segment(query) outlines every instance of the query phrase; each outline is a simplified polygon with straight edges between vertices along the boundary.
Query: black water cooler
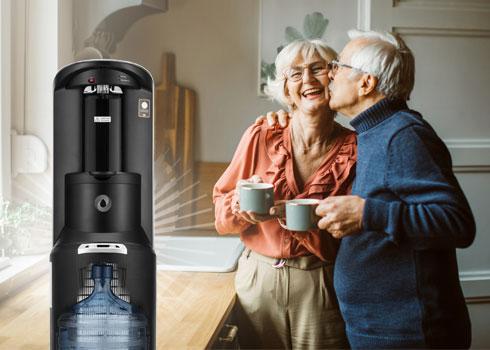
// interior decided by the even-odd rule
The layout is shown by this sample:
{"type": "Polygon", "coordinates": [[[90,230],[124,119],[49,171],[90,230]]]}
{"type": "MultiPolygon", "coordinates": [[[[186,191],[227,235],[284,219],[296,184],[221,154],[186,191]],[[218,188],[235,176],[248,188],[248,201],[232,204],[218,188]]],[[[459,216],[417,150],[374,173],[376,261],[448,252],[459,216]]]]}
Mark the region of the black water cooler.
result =
{"type": "Polygon", "coordinates": [[[156,263],[153,247],[153,206],[152,187],[153,155],[153,80],[148,71],[140,66],[127,62],[111,60],[91,60],[78,62],[65,67],[58,72],[54,81],[54,246],[50,256],[52,272],[51,349],[125,349],[138,350],[155,349],[156,263]]]}

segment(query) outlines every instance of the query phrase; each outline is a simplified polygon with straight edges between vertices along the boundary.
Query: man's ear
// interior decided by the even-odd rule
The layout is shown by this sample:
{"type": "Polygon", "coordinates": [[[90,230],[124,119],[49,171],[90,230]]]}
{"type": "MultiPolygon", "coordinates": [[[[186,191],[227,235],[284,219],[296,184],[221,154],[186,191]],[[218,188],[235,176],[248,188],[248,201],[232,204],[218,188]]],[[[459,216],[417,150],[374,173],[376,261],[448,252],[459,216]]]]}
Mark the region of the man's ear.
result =
{"type": "Polygon", "coordinates": [[[358,95],[361,96],[366,96],[370,94],[371,94],[371,92],[375,91],[378,83],[378,78],[375,76],[371,74],[363,74],[360,80],[359,81],[359,86],[358,95]]]}

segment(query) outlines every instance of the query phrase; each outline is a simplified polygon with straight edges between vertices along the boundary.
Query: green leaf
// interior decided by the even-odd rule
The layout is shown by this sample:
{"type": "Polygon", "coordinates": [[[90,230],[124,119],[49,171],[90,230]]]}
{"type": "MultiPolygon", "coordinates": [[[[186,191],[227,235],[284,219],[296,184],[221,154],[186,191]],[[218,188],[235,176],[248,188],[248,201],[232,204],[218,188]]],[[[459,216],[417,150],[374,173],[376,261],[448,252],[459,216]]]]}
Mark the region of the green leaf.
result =
{"type": "Polygon", "coordinates": [[[288,44],[296,40],[300,40],[305,38],[303,36],[296,28],[288,26],[285,30],[285,37],[287,44],[288,44]]]}
{"type": "Polygon", "coordinates": [[[264,61],[262,61],[261,64],[261,71],[260,75],[262,80],[263,78],[266,82],[267,80],[267,78],[270,77],[271,79],[275,79],[275,63],[272,63],[270,64],[264,61]]]}
{"type": "Polygon", "coordinates": [[[325,32],[329,22],[329,20],[323,16],[324,15],[318,12],[314,12],[314,13],[306,15],[303,24],[303,28],[304,34],[307,39],[318,39],[322,38],[325,32]]]}

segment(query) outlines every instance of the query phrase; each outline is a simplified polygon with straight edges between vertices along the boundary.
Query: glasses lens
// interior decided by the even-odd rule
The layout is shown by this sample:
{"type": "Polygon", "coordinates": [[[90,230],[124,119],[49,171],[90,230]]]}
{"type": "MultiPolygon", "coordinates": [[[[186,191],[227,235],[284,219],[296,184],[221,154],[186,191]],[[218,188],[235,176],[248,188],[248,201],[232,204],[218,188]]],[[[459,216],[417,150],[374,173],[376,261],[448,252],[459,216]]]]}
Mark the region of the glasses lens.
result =
{"type": "Polygon", "coordinates": [[[311,69],[311,73],[315,76],[319,76],[323,75],[327,73],[327,68],[325,64],[315,64],[317,65],[313,65],[310,69],[311,69]]]}
{"type": "Polygon", "coordinates": [[[296,82],[302,79],[304,74],[304,72],[307,68],[311,75],[315,76],[319,76],[327,74],[328,70],[327,65],[323,64],[315,64],[313,65],[305,68],[297,67],[290,68],[290,69],[286,71],[286,77],[290,80],[296,82]]]}
{"type": "Polygon", "coordinates": [[[303,75],[303,71],[298,69],[292,68],[287,71],[287,77],[292,81],[297,81],[301,80],[303,75]]]}

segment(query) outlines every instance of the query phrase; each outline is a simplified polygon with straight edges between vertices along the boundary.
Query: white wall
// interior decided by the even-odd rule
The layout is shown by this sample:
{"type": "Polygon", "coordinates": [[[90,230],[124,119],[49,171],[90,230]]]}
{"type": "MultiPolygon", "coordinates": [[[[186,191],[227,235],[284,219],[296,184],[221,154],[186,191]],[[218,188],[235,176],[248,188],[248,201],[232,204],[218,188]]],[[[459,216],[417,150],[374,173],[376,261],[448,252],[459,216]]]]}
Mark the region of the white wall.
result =
{"type": "Polygon", "coordinates": [[[48,167],[46,172],[38,174],[18,174],[12,181],[12,195],[18,200],[24,199],[51,207],[52,203],[52,156],[53,152],[52,83],[57,70],[58,58],[58,25],[58,0],[17,0],[12,3],[13,32],[12,55],[12,78],[12,127],[18,134],[29,134],[38,137],[46,146],[48,154],[48,167]]]}
{"type": "MultiPolygon", "coordinates": [[[[230,161],[236,146],[243,132],[259,114],[275,109],[279,106],[257,95],[258,75],[259,23],[260,0],[169,0],[169,9],[166,13],[146,17],[134,24],[118,47],[114,57],[131,60],[146,66],[153,74],[156,82],[161,80],[160,58],[163,52],[173,52],[176,56],[177,83],[196,90],[198,99],[197,118],[196,160],[224,162],[230,161]]],[[[335,28],[335,32],[342,33],[356,25],[356,0],[325,0],[325,12],[330,20],[329,29],[335,28]]],[[[343,38],[337,38],[332,45],[336,49],[340,49],[347,40],[345,33],[343,38]]]]}
{"type": "Polygon", "coordinates": [[[73,34],[73,0],[58,0],[58,30],[57,28],[58,36],[58,68],[61,68],[66,65],[73,62],[73,47],[74,43],[73,34]]]}
{"type": "Polygon", "coordinates": [[[10,154],[11,150],[10,143],[10,123],[11,113],[10,109],[11,101],[10,79],[11,75],[10,58],[11,53],[10,44],[11,43],[10,36],[11,32],[10,28],[11,24],[10,15],[11,11],[10,0],[0,2],[0,92],[0,200],[10,198],[10,168],[11,159],[10,154]]]}

